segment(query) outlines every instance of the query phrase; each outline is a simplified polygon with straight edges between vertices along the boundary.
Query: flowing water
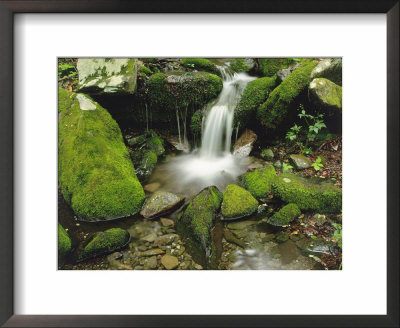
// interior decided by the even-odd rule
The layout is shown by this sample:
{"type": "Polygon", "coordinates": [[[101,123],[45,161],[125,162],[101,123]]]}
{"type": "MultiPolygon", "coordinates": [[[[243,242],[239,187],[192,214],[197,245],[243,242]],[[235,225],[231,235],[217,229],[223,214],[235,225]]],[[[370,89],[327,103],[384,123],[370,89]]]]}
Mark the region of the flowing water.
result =
{"type": "MultiPolygon", "coordinates": [[[[150,182],[159,182],[164,190],[181,193],[187,196],[192,196],[197,193],[203,188],[212,185],[216,185],[222,192],[227,185],[234,182],[237,176],[245,172],[248,166],[251,162],[251,158],[238,159],[231,155],[231,145],[233,126],[234,110],[247,84],[256,78],[250,76],[246,73],[232,73],[228,65],[226,65],[218,66],[223,80],[223,88],[219,96],[213,104],[204,109],[205,113],[202,135],[201,147],[188,154],[183,155],[168,159],[167,163],[158,166],[150,179],[150,182]]],[[[179,127],[179,142],[188,142],[184,139],[186,134],[184,130],[183,136],[179,127]]],[[[177,110],[177,118],[179,124],[179,115],[177,110]]]]}

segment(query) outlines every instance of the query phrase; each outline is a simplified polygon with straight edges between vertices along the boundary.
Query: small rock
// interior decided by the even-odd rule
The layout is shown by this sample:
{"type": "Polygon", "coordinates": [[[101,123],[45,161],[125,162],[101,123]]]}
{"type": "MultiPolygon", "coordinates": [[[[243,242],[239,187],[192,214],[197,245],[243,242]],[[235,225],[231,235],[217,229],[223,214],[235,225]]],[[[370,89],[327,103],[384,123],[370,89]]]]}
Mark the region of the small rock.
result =
{"type": "Polygon", "coordinates": [[[144,257],[158,255],[166,253],[162,250],[158,248],[155,249],[153,249],[142,252],[139,253],[138,256],[144,257]]]}
{"type": "Polygon", "coordinates": [[[148,199],[142,208],[140,214],[148,219],[153,219],[172,212],[184,203],[185,197],[175,194],[169,192],[161,191],[157,191],[148,199]]]}
{"type": "Polygon", "coordinates": [[[325,215],[323,215],[316,213],[318,214],[315,214],[312,218],[315,222],[317,226],[321,226],[328,221],[327,220],[327,219],[325,215]]]}
{"type": "Polygon", "coordinates": [[[174,256],[166,255],[165,255],[161,258],[161,262],[164,267],[168,270],[171,270],[177,268],[179,264],[178,258],[174,256]]]}
{"type": "Polygon", "coordinates": [[[274,158],[274,154],[272,150],[273,149],[267,148],[269,149],[265,149],[260,153],[262,154],[260,154],[263,159],[268,161],[272,161],[274,158]]]}
{"type": "Polygon", "coordinates": [[[297,170],[301,170],[310,168],[312,164],[311,160],[306,157],[306,156],[299,154],[293,154],[289,156],[291,162],[297,170]]]}
{"type": "Polygon", "coordinates": [[[185,247],[183,246],[181,246],[177,254],[178,256],[182,255],[185,251],[185,247]]]}
{"type": "Polygon", "coordinates": [[[171,244],[178,236],[179,235],[173,234],[168,234],[159,237],[155,240],[153,245],[156,246],[163,246],[171,244]]]}
{"type": "Polygon", "coordinates": [[[134,269],[135,270],[143,270],[144,269],[143,266],[137,265],[139,266],[135,266],[134,269]]]}
{"type": "Polygon", "coordinates": [[[255,224],[257,224],[257,221],[252,221],[248,220],[246,221],[242,221],[230,223],[226,226],[230,229],[233,230],[239,230],[246,229],[246,228],[255,224]]]}
{"type": "Polygon", "coordinates": [[[289,233],[283,231],[279,232],[276,236],[275,239],[278,243],[282,243],[286,242],[289,238],[289,233]]]}
{"type": "Polygon", "coordinates": [[[107,260],[110,262],[118,259],[122,257],[122,253],[120,252],[115,252],[107,256],[107,260]]]}
{"type": "Polygon", "coordinates": [[[174,221],[170,219],[166,218],[161,218],[160,220],[161,224],[165,227],[170,227],[174,226],[174,221]]]}
{"type": "Polygon", "coordinates": [[[154,242],[156,240],[157,236],[157,234],[156,233],[152,233],[148,235],[147,235],[141,239],[148,242],[154,242]]]}
{"type": "Polygon", "coordinates": [[[233,149],[233,155],[238,158],[242,158],[248,156],[250,153],[252,149],[254,143],[257,139],[257,136],[252,130],[246,129],[235,143],[233,149]]]}
{"type": "Polygon", "coordinates": [[[195,263],[194,268],[198,270],[202,270],[203,268],[201,265],[197,264],[196,265],[195,263]]]}
{"type": "Polygon", "coordinates": [[[157,266],[157,257],[155,256],[153,256],[149,258],[145,263],[144,269],[155,269],[157,266]]]}
{"type": "Polygon", "coordinates": [[[273,163],[273,164],[275,168],[280,169],[282,168],[282,162],[278,160],[273,163]]]}
{"type": "Polygon", "coordinates": [[[144,190],[152,193],[156,191],[160,188],[161,184],[157,182],[153,183],[151,183],[144,186],[143,188],[144,190]]]}

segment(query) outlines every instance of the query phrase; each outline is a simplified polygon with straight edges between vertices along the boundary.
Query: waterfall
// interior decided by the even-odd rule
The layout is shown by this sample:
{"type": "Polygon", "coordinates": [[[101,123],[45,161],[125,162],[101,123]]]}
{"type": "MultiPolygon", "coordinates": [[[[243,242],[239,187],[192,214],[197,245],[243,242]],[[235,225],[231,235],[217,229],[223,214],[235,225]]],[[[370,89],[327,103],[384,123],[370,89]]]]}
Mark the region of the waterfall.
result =
{"type": "Polygon", "coordinates": [[[221,93],[209,111],[205,121],[204,129],[202,135],[202,142],[200,152],[200,156],[204,158],[215,158],[230,152],[233,126],[234,110],[247,84],[256,78],[254,78],[245,73],[233,73],[230,71],[228,66],[218,66],[223,80],[223,88],[221,93]]]}

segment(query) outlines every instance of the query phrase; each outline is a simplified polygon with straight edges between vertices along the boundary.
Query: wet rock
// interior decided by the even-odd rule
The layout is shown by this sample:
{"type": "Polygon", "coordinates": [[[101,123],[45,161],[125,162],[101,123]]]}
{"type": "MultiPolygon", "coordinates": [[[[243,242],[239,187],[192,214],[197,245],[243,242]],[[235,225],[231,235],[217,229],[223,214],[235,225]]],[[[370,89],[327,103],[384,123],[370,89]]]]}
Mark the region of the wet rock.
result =
{"type": "Polygon", "coordinates": [[[143,266],[139,265],[137,266],[136,267],[135,265],[134,270],[142,270],[145,268],[143,266]]]}
{"type": "Polygon", "coordinates": [[[155,256],[153,256],[151,257],[145,261],[144,268],[146,270],[151,269],[155,269],[157,266],[157,257],[155,256]]]}
{"type": "Polygon", "coordinates": [[[271,161],[274,159],[274,154],[272,150],[273,149],[267,148],[262,151],[260,155],[264,160],[271,161]]]}
{"type": "Polygon", "coordinates": [[[229,230],[225,229],[224,232],[224,237],[226,240],[227,241],[236,245],[242,248],[245,248],[246,246],[246,244],[241,240],[235,237],[229,230]]]}
{"type": "Polygon", "coordinates": [[[307,254],[334,254],[335,244],[331,242],[328,242],[320,238],[313,240],[315,239],[309,239],[305,238],[296,242],[297,247],[304,253],[307,254]]]}
{"type": "Polygon", "coordinates": [[[177,255],[179,256],[183,254],[185,251],[186,250],[184,246],[181,246],[178,251],[177,255]]]}
{"type": "Polygon", "coordinates": [[[154,242],[156,240],[157,236],[157,234],[156,233],[152,233],[148,235],[147,235],[142,238],[142,240],[149,242],[154,242]]]}
{"type": "Polygon", "coordinates": [[[158,248],[154,249],[152,249],[142,252],[137,255],[140,257],[146,257],[151,256],[160,255],[165,253],[166,252],[158,248]]]}
{"type": "Polygon", "coordinates": [[[342,206],[342,194],[341,190],[332,184],[321,179],[313,178],[306,178],[291,174],[281,174],[272,182],[272,193],[278,198],[287,203],[294,203],[302,210],[312,210],[327,213],[340,213],[342,206]]]}
{"type": "Polygon", "coordinates": [[[289,157],[290,160],[293,165],[296,169],[297,170],[301,170],[310,168],[312,164],[312,161],[305,156],[301,154],[291,154],[289,157]]]}
{"type": "Polygon", "coordinates": [[[80,261],[102,255],[110,253],[119,249],[121,249],[128,245],[130,238],[129,233],[125,230],[118,228],[113,228],[107,230],[103,232],[98,233],[83,249],[78,256],[78,261],[80,261]]]}
{"type": "Polygon", "coordinates": [[[254,142],[257,140],[257,136],[252,130],[246,129],[235,143],[233,149],[233,155],[236,157],[241,158],[245,157],[249,155],[253,147],[254,142]]]}
{"type": "Polygon", "coordinates": [[[340,58],[328,58],[320,61],[316,67],[315,67],[311,73],[311,77],[312,79],[317,78],[325,78],[337,84],[342,85],[342,59],[340,58]]]}
{"type": "Polygon", "coordinates": [[[172,212],[184,203],[185,197],[175,194],[168,192],[162,191],[158,191],[152,195],[146,202],[143,207],[140,213],[143,216],[148,219],[153,219],[164,215],[172,212]]]}
{"type": "Polygon", "coordinates": [[[275,237],[275,235],[273,234],[267,234],[266,236],[262,238],[262,242],[264,243],[272,241],[275,237]]]}
{"type": "Polygon", "coordinates": [[[166,255],[165,255],[161,258],[161,262],[164,267],[168,270],[172,270],[178,267],[179,263],[178,258],[174,256],[166,255]]]}
{"type": "Polygon", "coordinates": [[[280,83],[284,81],[291,73],[294,70],[299,67],[300,64],[298,63],[294,63],[296,64],[291,65],[287,68],[281,69],[276,73],[277,75],[277,79],[278,83],[280,83]]]}
{"type": "Polygon", "coordinates": [[[253,221],[248,220],[244,221],[234,222],[227,224],[227,227],[232,230],[241,230],[245,229],[250,226],[257,224],[257,221],[253,221]]]}
{"type": "Polygon", "coordinates": [[[178,217],[177,226],[178,224],[178,231],[181,231],[192,239],[202,251],[207,253],[209,249],[211,241],[211,230],[214,224],[215,216],[220,206],[222,198],[222,194],[216,186],[211,186],[204,189],[198,194],[193,199],[188,205],[182,216],[178,217]]]}
{"type": "Polygon", "coordinates": [[[268,219],[268,223],[274,226],[282,226],[287,225],[295,219],[302,213],[296,204],[288,204],[283,207],[276,213],[271,217],[268,219]]]}
{"type": "Polygon", "coordinates": [[[116,252],[114,253],[113,253],[108,256],[107,255],[107,259],[110,263],[111,262],[118,259],[122,258],[123,254],[120,252],[116,252]]]}
{"type": "Polygon", "coordinates": [[[201,270],[204,268],[199,264],[195,264],[194,267],[196,270],[201,270]]]}
{"type": "Polygon", "coordinates": [[[258,201],[252,196],[250,192],[239,186],[231,184],[226,187],[226,191],[223,195],[223,199],[221,208],[221,212],[224,220],[239,219],[250,215],[257,211],[258,205],[258,201]]]}
{"type": "Polygon", "coordinates": [[[110,261],[109,266],[110,269],[113,270],[132,270],[132,266],[129,265],[116,260],[112,260],[114,261],[110,261]]]}
{"type": "Polygon", "coordinates": [[[280,169],[282,168],[282,162],[278,160],[276,161],[275,161],[273,165],[274,165],[275,168],[280,169]]]}
{"type": "Polygon", "coordinates": [[[160,220],[161,224],[165,227],[173,227],[175,223],[173,220],[165,218],[160,218],[160,220]]]}
{"type": "Polygon", "coordinates": [[[153,183],[151,183],[144,186],[143,188],[144,190],[152,193],[156,191],[160,188],[161,184],[157,182],[153,183]]]}
{"type": "Polygon", "coordinates": [[[289,238],[289,233],[284,231],[282,231],[277,234],[276,233],[275,239],[278,243],[282,243],[286,242],[289,238]]]}
{"type": "Polygon", "coordinates": [[[325,215],[319,214],[318,213],[314,215],[313,216],[312,218],[317,226],[321,226],[325,224],[327,221],[327,219],[325,215]]]}
{"type": "Polygon", "coordinates": [[[179,236],[175,234],[166,234],[168,235],[163,235],[159,237],[156,239],[155,240],[153,245],[156,246],[164,246],[172,244],[179,236]]]}
{"type": "Polygon", "coordinates": [[[136,89],[137,69],[136,60],[128,58],[80,58],[77,63],[77,67],[79,79],[78,89],[79,91],[93,95],[126,95],[133,94],[136,89]]]}
{"type": "Polygon", "coordinates": [[[168,141],[169,145],[170,144],[177,150],[179,151],[188,152],[190,151],[190,146],[188,142],[186,142],[181,138],[180,140],[179,136],[170,136],[165,139],[168,141]]]}

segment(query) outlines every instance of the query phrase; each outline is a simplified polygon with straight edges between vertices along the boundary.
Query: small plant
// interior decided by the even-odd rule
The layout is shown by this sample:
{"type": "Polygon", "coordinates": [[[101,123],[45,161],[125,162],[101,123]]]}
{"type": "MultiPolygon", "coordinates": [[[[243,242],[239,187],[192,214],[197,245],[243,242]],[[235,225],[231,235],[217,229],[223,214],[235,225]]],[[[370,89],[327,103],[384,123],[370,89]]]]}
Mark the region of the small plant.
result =
{"type": "Polygon", "coordinates": [[[283,172],[286,172],[290,170],[291,169],[293,169],[293,166],[289,164],[285,163],[283,163],[283,172]]]}
{"type": "Polygon", "coordinates": [[[324,167],[324,165],[322,163],[322,159],[319,155],[313,164],[312,162],[312,165],[315,171],[319,171],[320,169],[324,167]]]}
{"type": "Polygon", "coordinates": [[[323,120],[323,114],[312,115],[306,112],[304,106],[300,103],[298,117],[305,122],[305,126],[298,125],[296,124],[290,128],[286,135],[286,139],[291,142],[295,142],[300,149],[303,154],[311,154],[312,150],[309,144],[315,142],[318,135],[323,128],[327,128],[323,120]]]}
{"type": "Polygon", "coordinates": [[[332,222],[332,226],[336,229],[335,230],[332,237],[332,241],[337,243],[337,244],[342,250],[342,226],[341,224],[333,223],[332,222]]]}

